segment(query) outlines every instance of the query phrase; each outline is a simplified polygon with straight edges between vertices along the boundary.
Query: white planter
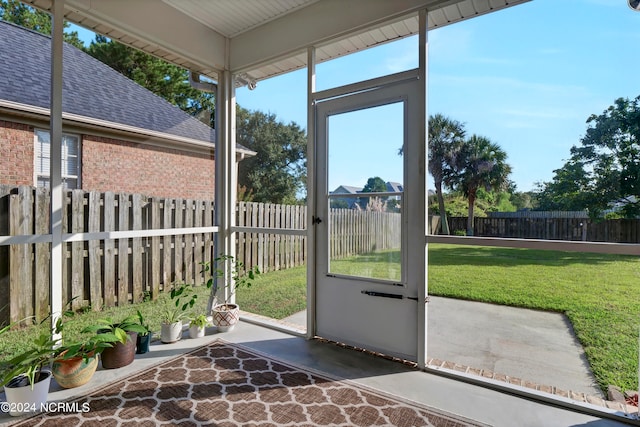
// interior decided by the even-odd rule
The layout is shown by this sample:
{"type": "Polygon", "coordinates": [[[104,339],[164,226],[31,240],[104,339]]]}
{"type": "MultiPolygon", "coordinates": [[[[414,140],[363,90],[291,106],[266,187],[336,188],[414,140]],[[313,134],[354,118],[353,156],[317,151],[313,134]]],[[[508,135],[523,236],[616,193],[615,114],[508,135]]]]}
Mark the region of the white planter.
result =
{"type": "Polygon", "coordinates": [[[224,332],[231,331],[239,320],[239,306],[236,304],[222,304],[214,306],[212,314],[213,323],[217,328],[219,332],[224,332]]]}
{"type": "Polygon", "coordinates": [[[190,338],[200,338],[204,336],[205,334],[205,327],[201,327],[196,325],[189,327],[189,334],[190,338]]]}
{"type": "Polygon", "coordinates": [[[19,416],[40,411],[42,407],[47,401],[50,383],[52,375],[50,371],[42,371],[43,378],[34,384],[32,388],[27,379],[25,385],[14,387],[11,386],[11,382],[17,381],[20,382],[18,379],[22,377],[17,377],[4,387],[6,399],[9,404],[10,416],[19,416]]]}
{"type": "Polygon", "coordinates": [[[166,323],[162,323],[161,328],[161,343],[172,343],[176,342],[180,340],[182,336],[182,321],[172,323],[168,324],[166,323]]]}

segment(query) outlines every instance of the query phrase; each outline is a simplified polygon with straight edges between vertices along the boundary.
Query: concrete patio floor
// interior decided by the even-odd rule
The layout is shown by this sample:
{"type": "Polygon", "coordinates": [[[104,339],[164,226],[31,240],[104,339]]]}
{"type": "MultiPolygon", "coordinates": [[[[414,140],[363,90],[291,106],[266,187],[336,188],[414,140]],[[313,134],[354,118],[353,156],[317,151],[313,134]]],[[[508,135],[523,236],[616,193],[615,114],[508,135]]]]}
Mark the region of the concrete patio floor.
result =
{"type": "MultiPolygon", "coordinates": [[[[576,338],[568,320],[563,314],[532,310],[447,298],[430,296],[428,307],[428,358],[454,363],[479,370],[518,378],[544,386],[555,387],[592,396],[604,397],[594,378],[583,350],[576,338]]],[[[306,310],[282,320],[297,325],[306,325],[306,310]]]]}
{"type": "MultiPolygon", "coordinates": [[[[173,344],[162,344],[158,341],[154,342],[148,354],[138,355],[132,364],[123,368],[112,370],[99,369],[89,383],[76,389],[60,390],[53,381],[49,397],[50,401],[57,401],[88,393],[114,381],[219,338],[244,345],[277,358],[303,367],[307,367],[338,376],[446,411],[468,417],[495,426],[585,426],[594,427],[623,426],[623,422],[561,408],[554,405],[546,404],[450,378],[413,369],[402,364],[316,340],[310,340],[282,331],[278,331],[251,323],[242,322],[230,333],[217,333],[214,328],[209,328],[205,337],[197,339],[185,339],[173,344]]],[[[3,426],[16,419],[0,413],[0,422],[3,426]]],[[[627,422],[636,422],[633,418],[627,422]]]]}

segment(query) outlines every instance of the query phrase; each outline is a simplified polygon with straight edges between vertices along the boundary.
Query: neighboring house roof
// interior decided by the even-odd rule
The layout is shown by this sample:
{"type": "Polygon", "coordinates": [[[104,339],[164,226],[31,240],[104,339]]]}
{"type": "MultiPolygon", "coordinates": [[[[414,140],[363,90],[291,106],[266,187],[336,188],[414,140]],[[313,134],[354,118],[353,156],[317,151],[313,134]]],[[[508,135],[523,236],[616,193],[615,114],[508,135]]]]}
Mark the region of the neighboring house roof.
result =
{"type": "Polygon", "coordinates": [[[359,193],[364,189],[361,187],[359,187],[342,185],[338,187],[332,192],[330,193],[335,194],[354,194],[359,193]]]}
{"type": "MultiPolygon", "coordinates": [[[[354,194],[361,193],[364,187],[359,187],[344,185],[340,185],[330,194],[354,194]]],[[[391,192],[403,192],[403,184],[395,182],[386,182],[386,191],[391,192]]]]}
{"type": "MultiPolygon", "coordinates": [[[[177,137],[188,141],[214,143],[215,137],[213,129],[110,67],[73,46],[65,43],[63,54],[63,114],[72,115],[74,120],[110,127],[110,124],[125,125],[116,129],[134,132],[144,130],[158,136],[177,137]]],[[[47,36],[0,20],[0,102],[5,101],[4,107],[20,109],[24,105],[48,110],[50,106],[50,72],[51,38],[47,36]]],[[[249,154],[255,154],[241,146],[237,147],[249,154]]]]}
{"type": "Polygon", "coordinates": [[[387,191],[390,192],[403,192],[403,184],[395,182],[388,182],[386,183],[387,191]]]}

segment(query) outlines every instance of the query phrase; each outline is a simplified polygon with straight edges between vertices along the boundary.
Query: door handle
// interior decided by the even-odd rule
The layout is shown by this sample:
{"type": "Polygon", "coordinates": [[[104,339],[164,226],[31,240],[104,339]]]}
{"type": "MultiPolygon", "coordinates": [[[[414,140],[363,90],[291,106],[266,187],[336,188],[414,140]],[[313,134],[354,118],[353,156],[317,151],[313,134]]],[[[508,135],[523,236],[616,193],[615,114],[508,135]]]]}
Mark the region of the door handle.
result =
{"type": "Polygon", "coordinates": [[[378,297],[392,298],[395,299],[402,299],[405,297],[401,294],[397,294],[380,292],[363,290],[362,289],[361,293],[366,295],[378,297]]]}
{"type": "Polygon", "coordinates": [[[386,293],[382,292],[372,291],[362,290],[361,293],[366,295],[378,297],[381,297],[397,299],[408,299],[418,301],[418,297],[405,297],[404,295],[400,294],[386,293]]]}
{"type": "Polygon", "coordinates": [[[315,225],[316,225],[322,222],[321,218],[313,216],[312,217],[312,224],[315,225]]]}

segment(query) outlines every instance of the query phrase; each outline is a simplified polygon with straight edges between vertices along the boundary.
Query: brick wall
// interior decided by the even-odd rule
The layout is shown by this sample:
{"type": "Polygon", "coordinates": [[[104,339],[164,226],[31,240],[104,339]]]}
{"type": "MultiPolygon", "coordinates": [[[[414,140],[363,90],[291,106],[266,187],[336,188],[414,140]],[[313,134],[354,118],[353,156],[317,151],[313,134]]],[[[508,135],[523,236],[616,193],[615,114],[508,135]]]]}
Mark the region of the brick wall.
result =
{"type": "MultiPolygon", "coordinates": [[[[214,200],[214,162],[213,153],[201,154],[108,138],[85,134],[81,136],[82,158],[81,181],[83,190],[108,191],[145,194],[149,196],[214,200]]],[[[7,121],[0,121],[0,184],[19,185],[33,185],[34,141],[34,127],[7,121]]]]}
{"type": "Polygon", "coordinates": [[[83,168],[82,173],[82,189],[101,191],[117,191],[163,197],[178,197],[205,200],[214,200],[214,163],[213,154],[199,154],[106,138],[88,135],[84,135],[82,143],[83,168]]]}
{"type": "Polygon", "coordinates": [[[0,184],[21,185],[33,185],[34,177],[34,131],[33,127],[23,124],[0,120],[0,184]]]}

